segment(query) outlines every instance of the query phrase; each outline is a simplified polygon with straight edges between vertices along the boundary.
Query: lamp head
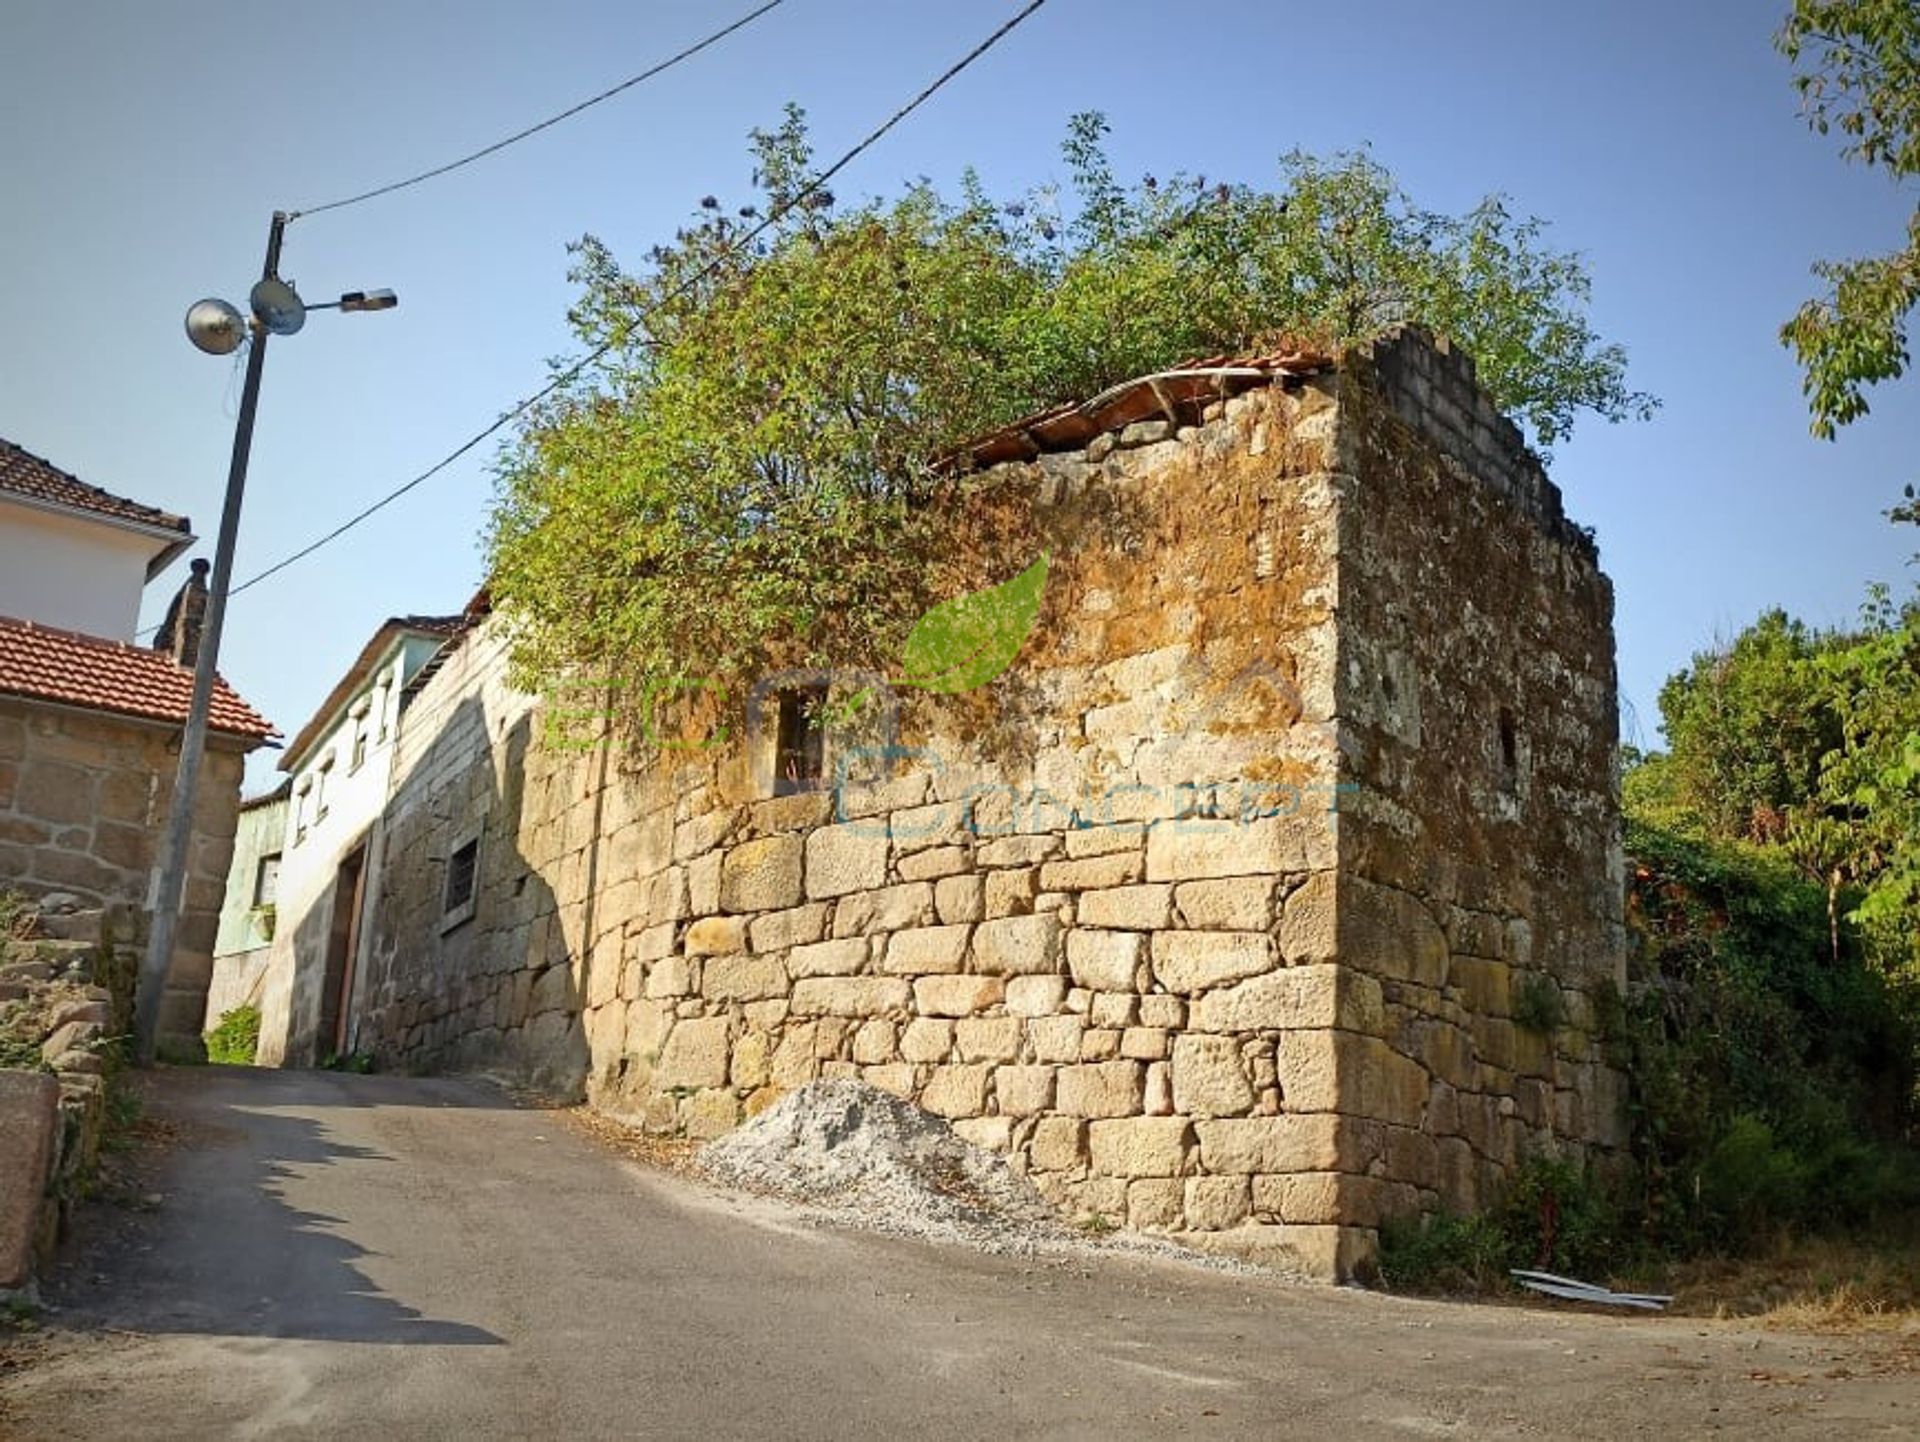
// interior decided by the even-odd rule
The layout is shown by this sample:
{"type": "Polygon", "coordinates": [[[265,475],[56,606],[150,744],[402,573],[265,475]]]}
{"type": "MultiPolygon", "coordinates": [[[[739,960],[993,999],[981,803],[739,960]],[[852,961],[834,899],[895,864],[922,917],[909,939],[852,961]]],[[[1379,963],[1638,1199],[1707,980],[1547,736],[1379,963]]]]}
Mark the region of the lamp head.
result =
{"type": "Polygon", "coordinates": [[[370,312],[394,308],[398,302],[396,293],[390,289],[376,289],[378,290],[348,292],[341,296],[339,307],[343,312],[360,311],[370,312]]]}
{"type": "Polygon", "coordinates": [[[227,355],[237,350],[247,337],[246,320],[234,306],[219,298],[205,298],[192,305],[186,315],[185,327],[191,343],[206,354],[227,355]]]}
{"type": "Polygon", "coordinates": [[[274,335],[287,336],[295,334],[304,326],[307,309],[290,284],[276,278],[266,278],[256,283],[250,294],[250,306],[255,316],[266,330],[274,335]]]}

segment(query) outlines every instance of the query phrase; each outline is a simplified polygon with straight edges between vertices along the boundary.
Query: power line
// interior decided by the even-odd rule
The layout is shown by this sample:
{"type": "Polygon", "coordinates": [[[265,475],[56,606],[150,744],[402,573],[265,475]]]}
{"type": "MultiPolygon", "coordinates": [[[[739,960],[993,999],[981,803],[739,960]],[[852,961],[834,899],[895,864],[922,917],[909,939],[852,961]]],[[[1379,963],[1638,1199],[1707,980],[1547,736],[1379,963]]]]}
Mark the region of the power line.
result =
{"type": "MultiPolygon", "coordinates": [[[[644,309],[639,319],[645,321],[656,311],[684,294],[797,207],[803,205],[831,179],[1047,3],[1043,0],[1031,1],[827,168],[697,271],[644,309]]],[[[237,595],[320,550],[429,479],[586,371],[614,348],[615,341],[603,343],[422,472],[387,493],[331,531],[232,588],[230,595],[237,595]]]]}
{"type": "Polygon", "coordinates": [[[785,0],[767,0],[758,8],[648,69],[592,97],[537,123],[463,157],[412,176],[356,195],[288,212],[289,220],[347,207],[392,193],[449,173],[509,147],[611,98],[677,65],[743,28],[780,5],[785,0]]]}

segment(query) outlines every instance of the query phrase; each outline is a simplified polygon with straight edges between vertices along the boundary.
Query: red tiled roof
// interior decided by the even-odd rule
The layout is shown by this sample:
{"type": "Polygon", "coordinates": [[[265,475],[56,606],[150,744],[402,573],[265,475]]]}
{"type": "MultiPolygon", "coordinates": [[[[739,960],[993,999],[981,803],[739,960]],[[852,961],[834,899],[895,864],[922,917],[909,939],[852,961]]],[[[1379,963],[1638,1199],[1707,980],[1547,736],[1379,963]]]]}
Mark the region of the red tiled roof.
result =
{"type": "Polygon", "coordinates": [[[13,494],[42,502],[91,512],[130,523],[191,534],[188,519],[118,496],[88,484],[40,457],[0,438],[0,495],[13,494]]]}
{"type": "Polygon", "coordinates": [[[1085,446],[1093,438],[1136,421],[1155,418],[1177,420],[1180,411],[1285,377],[1314,375],[1332,368],[1336,361],[1326,353],[1297,347],[1264,354],[1243,357],[1219,356],[1189,361],[1161,372],[1128,380],[1086,401],[1065,403],[1036,413],[962,445],[942,459],[942,468],[986,467],[1006,461],[1085,446]]]}
{"type": "MultiPolygon", "coordinates": [[[[162,652],[0,616],[0,693],[184,726],[190,702],[194,675],[162,652]]],[[[213,730],[261,742],[277,736],[277,730],[222,680],[216,680],[209,722],[213,730]]]]}

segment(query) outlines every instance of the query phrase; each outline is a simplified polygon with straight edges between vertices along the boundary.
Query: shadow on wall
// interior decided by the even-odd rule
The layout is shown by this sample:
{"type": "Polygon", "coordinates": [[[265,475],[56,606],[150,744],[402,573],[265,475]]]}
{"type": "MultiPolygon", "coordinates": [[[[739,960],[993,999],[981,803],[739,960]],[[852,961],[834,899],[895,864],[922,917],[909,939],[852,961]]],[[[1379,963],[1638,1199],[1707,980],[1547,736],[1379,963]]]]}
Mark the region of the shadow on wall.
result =
{"type": "Polygon", "coordinates": [[[322,1038],[320,1021],[329,939],[338,902],[340,879],[337,873],[333,881],[318,893],[285,943],[292,948],[292,958],[288,968],[290,992],[287,1002],[287,1028],[282,1065],[297,1067],[318,1066],[333,1049],[329,1039],[322,1038]]]}
{"type": "Polygon", "coordinates": [[[597,851],[583,844],[577,855],[558,855],[553,875],[572,873],[579,902],[563,910],[554,888],[522,851],[523,839],[550,819],[526,816],[526,787],[534,718],[523,711],[496,740],[482,698],[468,695],[448,714],[424,749],[410,756],[383,814],[386,840],[356,1042],[384,1067],[421,1071],[472,1071],[509,1078],[551,1095],[576,1099],[582,1094],[590,1060],[582,1020],[583,990],[575,962],[584,965],[597,851]]]}

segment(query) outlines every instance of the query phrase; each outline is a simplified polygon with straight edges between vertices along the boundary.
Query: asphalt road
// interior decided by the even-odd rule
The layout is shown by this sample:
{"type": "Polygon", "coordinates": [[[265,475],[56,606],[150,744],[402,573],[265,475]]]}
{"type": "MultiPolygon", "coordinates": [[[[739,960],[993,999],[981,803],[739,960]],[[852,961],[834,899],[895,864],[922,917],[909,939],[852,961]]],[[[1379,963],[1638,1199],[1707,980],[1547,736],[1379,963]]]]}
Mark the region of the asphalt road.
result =
{"type": "Polygon", "coordinates": [[[1920,1378],[1879,1374],[1846,1344],[1670,1319],[1637,1320],[1421,1302],[1111,1256],[1025,1261],[816,1226],[773,1204],[704,1189],[615,1156],[556,1113],[520,1108],[482,1084],[218,1068],[158,1073],[147,1105],[174,1130],[153,1212],[100,1208],[54,1280],[55,1332],[34,1361],[0,1385],[0,1430],[21,1438],[733,1438],[836,1439],[1419,1436],[1913,1436],[1920,1427],[1920,1378]]]}

